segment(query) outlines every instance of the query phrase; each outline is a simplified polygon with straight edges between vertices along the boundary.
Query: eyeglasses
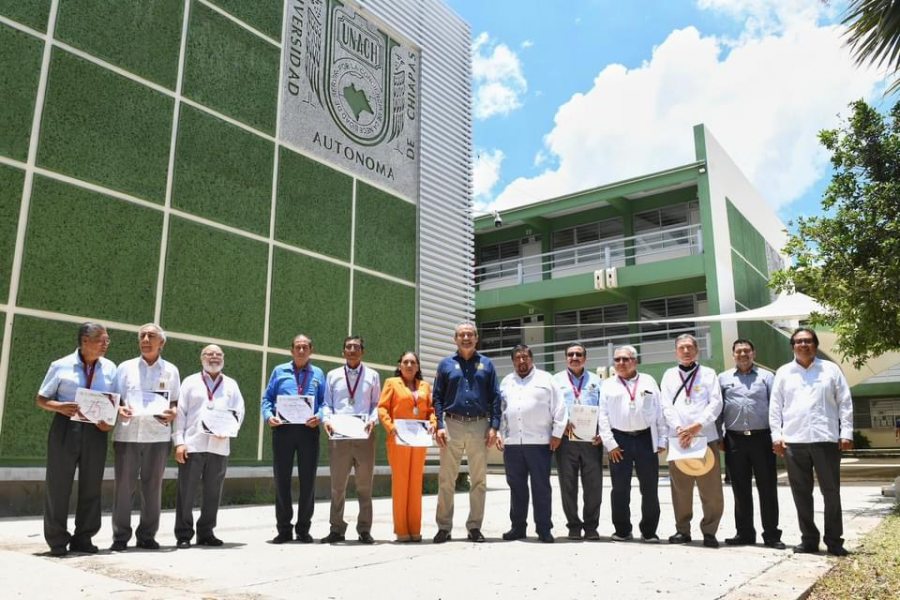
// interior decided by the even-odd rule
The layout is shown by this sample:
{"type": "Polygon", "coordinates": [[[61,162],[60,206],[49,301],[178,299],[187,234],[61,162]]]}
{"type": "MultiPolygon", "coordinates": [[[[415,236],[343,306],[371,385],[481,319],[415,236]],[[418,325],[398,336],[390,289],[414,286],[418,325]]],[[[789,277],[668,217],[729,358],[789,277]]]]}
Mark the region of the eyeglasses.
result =
{"type": "Polygon", "coordinates": [[[224,357],[224,353],[220,352],[211,351],[207,351],[202,353],[202,356],[207,357],[224,357]]]}
{"type": "Polygon", "coordinates": [[[311,346],[307,344],[297,344],[292,347],[296,350],[305,351],[309,351],[311,348],[311,346]]]}
{"type": "Polygon", "coordinates": [[[635,360],[630,357],[615,357],[613,360],[614,363],[624,363],[629,362],[633,360],[635,360]]]}
{"type": "Polygon", "coordinates": [[[796,339],[792,341],[792,345],[812,345],[814,344],[814,340],[810,338],[799,338],[801,339],[796,339]]]}
{"type": "Polygon", "coordinates": [[[345,350],[361,350],[362,346],[359,344],[346,344],[344,347],[345,350]]]}
{"type": "Polygon", "coordinates": [[[584,353],[575,351],[576,352],[567,352],[566,355],[569,358],[580,358],[584,357],[584,353]]]}

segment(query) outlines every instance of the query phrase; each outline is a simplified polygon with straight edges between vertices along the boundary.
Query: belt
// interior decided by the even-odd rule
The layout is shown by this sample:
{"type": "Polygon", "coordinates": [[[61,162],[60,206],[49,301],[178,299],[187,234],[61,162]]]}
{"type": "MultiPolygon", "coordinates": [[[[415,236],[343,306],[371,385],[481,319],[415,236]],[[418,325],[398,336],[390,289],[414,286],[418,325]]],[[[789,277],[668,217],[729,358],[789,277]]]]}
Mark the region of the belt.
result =
{"type": "Polygon", "coordinates": [[[482,415],[470,416],[460,415],[452,413],[445,413],[443,418],[461,422],[473,422],[489,418],[486,415],[482,415]]]}
{"type": "Polygon", "coordinates": [[[613,433],[617,433],[629,436],[636,437],[650,433],[650,428],[646,428],[642,430],[632,431],[624,431],[616,429],[612,429],[613,433]]]}
{"type": "Polygon", "coordinates": [[[727,430],[728,433],[734,435],[748,436],[757,435],[763,435],[772,433],[770,429],[756,429],[754,430],[727,430]]]}

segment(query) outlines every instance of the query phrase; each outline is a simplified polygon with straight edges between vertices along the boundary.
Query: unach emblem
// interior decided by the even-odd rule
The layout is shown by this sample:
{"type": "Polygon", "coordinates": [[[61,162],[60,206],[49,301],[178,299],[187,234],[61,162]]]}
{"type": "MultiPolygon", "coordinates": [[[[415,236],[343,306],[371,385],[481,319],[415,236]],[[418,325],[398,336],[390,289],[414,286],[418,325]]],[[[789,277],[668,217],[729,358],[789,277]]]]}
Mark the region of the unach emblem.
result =
{"type": "Polygon", "coordinates": [[[325,107],[340,130],[353,141],[364,146],[373,146],[395,138],[403,132],[406,92],[407,68],[397,41],[346,4],[337,0],[324,0],[324,11],[309,10],[306,21],[307,49],[305,70],[316,101],[325,107]]]}

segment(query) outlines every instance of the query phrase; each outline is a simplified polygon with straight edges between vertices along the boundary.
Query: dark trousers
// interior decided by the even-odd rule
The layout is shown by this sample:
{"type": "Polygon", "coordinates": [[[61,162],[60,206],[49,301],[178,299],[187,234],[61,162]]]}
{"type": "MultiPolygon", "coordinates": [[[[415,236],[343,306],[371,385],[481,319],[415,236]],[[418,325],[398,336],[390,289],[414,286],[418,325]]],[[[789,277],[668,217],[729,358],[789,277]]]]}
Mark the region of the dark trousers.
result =
{"type": "Polygon", "coordinates": [[[802,543],[808,546],[818,546],[821,534],[814,523],[813,476],[814,471],[824,502],[824,543],[830,547],[841,547],[843,543],[842,512],[840,494],[840,451],[837,443],[822,443],[798,444],[791,443],[787,445],[785,456],[789,482],[797,511],[802,543]]]}
{"type": "Polygon", "coordinates": [[[626,536],[632,533],[630,505],[632,474],[636,471],[641,495],[641,519],[638,526],[642,536],[646,538],[656,535],[660,516],[660,508],[658,496],[659,462],[650,429],[636,436],[613,430],[615,440],[622,452],[622,459],[617,463],[610,462],[609,467],[612,484],[611,501],[612,520],[615,531],[618,535],[626,536]]]}
{"type": "Polygon", "coordinates": [[[602,468],[602,447],[585,442],[574,442],[564,437],[555,454],[562,504],[569,531],[597,532],[602,496],[603,473],[602,468]],[[583,518],[579,518],[578,503],[579,473],[583,494],[583,518]]]}
{"type": "Polygon", "coordinates": [[[44,510],[44,537],[50,548],[65,547],[70,541],[77,544],[88,544],[101,527],[101,490],[107,447],[107,433],[100,431],[94,424],[77,422],[57,413],[52,420],[48,436],[44,510]],[[78,492],[76,508],[74,534],[70,535],[67,529],[68,510],[76,469],[78,473],[78,492]]]}
{"type": "Polygon", "coordinates": [[[115,460],[115,486],[112,521],[114,541],[128,542],[132,536],[131,517],[133,498],[139,476],[141,503],[140,520],[135,535],[139,542],[155,539],[159,526],[161,507],[161,495],[164,472],[170,448],[170,441],[148,443],[126,442],[114,442],[115,460]]]}
{"type": "Polygon", "coordinates": [[[538,535],[550,534],[552,527],[551,514],[552,492],[550,481],[551,461],[551,452],[548,444],[528,444],[524,445],[507,445],[504,449],[504,459],[506,479],[510,489],[510,518],[513,531],[525,533],[527,526],[527,517],[529,501],[529,479],[533,504],[533,515],[538,535]]]}
{"type": "Polygon", "coordinates": [[[217,515],[229,457],[207,452],[188,453],[186,463],[178,465],[178,476],[176,497],[175,536],[178,541],[192,539],[194,535],[193,505],[197,490],[202,484],[201,497],[201,511],[196,530],[198,541],[211,537],[216,526],[217,515]]]}
{"type": "Polygon", "coordinates": [[[292,497],[292,479],[295,457],[298,465],[299,495],[297,511],[296,534],[309,534],[310,527],[315,505],[315,487],[319,453],[320,428],[308,428],[304,425],[283,425],[273,429],[273,471],[276,490],[276,499],[275,504],[277,528],[279,535],[291,535],[293,514],[292,497]]]}
{"type": "Polygon", "coordinates": [[[771,434],[767,431],[762,430],[747,435],[737,432],[727,431],[726,461],[731,471],[731,484],[735,502],[734,512],[737,537],[750,541],[756,541],[756,531],[754,525],[754,510],[751,480],[755,478],[759,501],[764,543],[780,541],[782,532],[778,527],[779,515],[777,484],[776,457],[772,450],[771,434]]]}

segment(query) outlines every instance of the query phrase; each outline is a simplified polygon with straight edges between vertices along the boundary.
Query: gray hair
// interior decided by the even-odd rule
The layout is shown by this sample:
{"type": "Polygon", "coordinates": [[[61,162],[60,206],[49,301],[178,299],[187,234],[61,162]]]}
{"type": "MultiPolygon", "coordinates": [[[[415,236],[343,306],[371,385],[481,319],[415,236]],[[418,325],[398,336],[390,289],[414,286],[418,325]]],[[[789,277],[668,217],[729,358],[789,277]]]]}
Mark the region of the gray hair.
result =
{"type": "Polygon", "coordinates": [[[83,339],[86,338],[90,339],[98,337],[107,331],[104,325],[94,322],[87,321],[79,325],[77,342],[80,349],[83,339]]]}
{"type": "Polygon", "coordinates": [[[635,347],[631,345],[622,345],[617,347],[616,347],[614,351],[614,355],[619,352],[623,352],[627,353],[630,358],[635,359],[637,358],[637,351],[635,347]]]}
{"type": "Polygon", "coordinates": [[[474,322],[468,321],[464,321],[457,324],[454,330],[454,338],[458,334],[459,330],[464,327],[466,328],[470,328],[474,331],[476,336],[478,335],[478,331],[476,326],[474,322]]]}
{"type": "Polygon", "coordinates": [[[140,339],[140,332],[145,329],[152,328],[154,329],[162,342],[165,343],[167,339],[165,331],[158,325],[154,323],[146,323],[139,328],[138,335],[140,339]]]}
{"type": "Polygon", "coordinates": [[[676,348],[680,342],[685,340],[689,340],[692,344],[694,348],[699,350],[699,345],[697,339],[693,335],[685,333],[680,335],[676,338],[675,342],[676,348]]]}

